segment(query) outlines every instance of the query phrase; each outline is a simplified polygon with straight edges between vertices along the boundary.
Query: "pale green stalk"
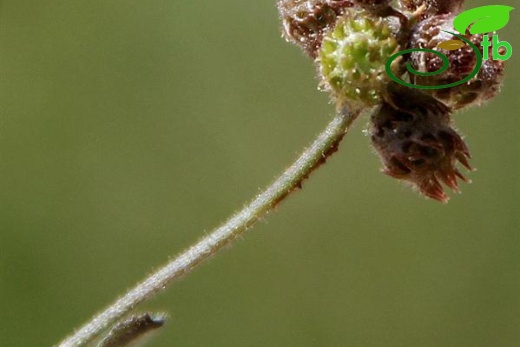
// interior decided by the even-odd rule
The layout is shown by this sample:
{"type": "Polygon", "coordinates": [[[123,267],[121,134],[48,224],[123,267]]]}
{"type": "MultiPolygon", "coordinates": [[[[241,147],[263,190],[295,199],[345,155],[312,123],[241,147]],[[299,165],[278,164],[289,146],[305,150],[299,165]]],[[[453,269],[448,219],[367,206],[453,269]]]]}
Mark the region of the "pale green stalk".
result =
{"type": "Polygon", "coordinates": [[[232,241],[275,207],[281,201],[302,184],[312,171],[320,165],[336,150],[339,143],[358,114],[351,113],[345,108],[340,108],[336,115],[325,129],[314,142],[276,181],[260,194],[247,206],[229,219],[221,226],[204,237],[190,248],[130,290],[102,312],[95,316],[91,320],[60,343],[58,347],[72,347],[83,346],[92,341],[103,331],[112,326],[139,304],[161,292],[172,282],[193,269],[232,241]]]}

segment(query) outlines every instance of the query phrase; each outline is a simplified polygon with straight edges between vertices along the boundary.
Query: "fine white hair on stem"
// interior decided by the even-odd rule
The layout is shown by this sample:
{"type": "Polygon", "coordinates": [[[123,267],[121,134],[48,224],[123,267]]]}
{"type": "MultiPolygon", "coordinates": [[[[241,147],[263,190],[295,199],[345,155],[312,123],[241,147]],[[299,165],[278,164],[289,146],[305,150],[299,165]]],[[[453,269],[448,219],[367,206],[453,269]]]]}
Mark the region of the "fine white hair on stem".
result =
{"type": "Polygon", "coordinates": [[[224,246],[229,244],[237,237],[270,211],[280,202],[297,188],[301,187],[302,183],[314,169],[323,164],[328,157],[337,150],[338,145],[357,116],[359,112],[353,112],[345,106],[338,106],[338,111],[326,128],[308,148],[304,150],[300,157],[267,188],[255,198],[252,202],[226,221],[223,225],[214,230],[192,246],[130,290],[103,311],[95,316],[88,322],[60,343],[58,347],[74,347],[83,346],[93,340],[104,330],[109,328],[138,305],[162,291],[173,281],[189,272],[224,246]]]}

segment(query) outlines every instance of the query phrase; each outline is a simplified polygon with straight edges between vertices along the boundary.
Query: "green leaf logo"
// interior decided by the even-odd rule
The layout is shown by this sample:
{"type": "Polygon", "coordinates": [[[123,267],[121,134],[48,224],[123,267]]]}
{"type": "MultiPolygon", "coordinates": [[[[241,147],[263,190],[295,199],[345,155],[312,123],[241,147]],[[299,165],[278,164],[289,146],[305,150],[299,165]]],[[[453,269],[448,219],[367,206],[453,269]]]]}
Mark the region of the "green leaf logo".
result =
{"type": "Polygon", "coordinates": [[[515,8],[503,5],[488,5],[471,9],[460,14],[456,17],[453,23],[454,24],[454,28],[462,34],[465,34],[466,30],[471,26],[470,31],[471,34],[482,34],[492,32],[500,29],[506,26],[509,21],[510,17],[509,13],[515,8]]]}
{"type": "Polygon", "coordinates": [[[442,30],[445,32],[454,36],[460,40],[450,40],[440,44],[438,48],[447,49],[458,49],[454,47],[461,47],[459,41],[470,46],[473,50],[476,56],[476,63],[472,72],[462,80],[448,84],[442,85],[418,85],[404,81],[395,75],[392,69],[392,65],[393,61],[403,55],[415,52],[427,52],[437,55],[443,62],[442,66],[437,71],[429,72],[420,72],[414,69],[409,61],[406,67],[411,74],[423,76],[431,76],[439,74],[447,70],[449,66],[449,58],[441,52],[435,50],[423,48],[414,48],[401,51],[391,56],[387,61],[385,65],[385,69],[389,77],[394,81],[400,84],[411,88],[431,90],[437,89],[450,88],[466,83],[477,75],[482,66],[483,58],[479,48],[466,38],[456,33],[442,30]]]}

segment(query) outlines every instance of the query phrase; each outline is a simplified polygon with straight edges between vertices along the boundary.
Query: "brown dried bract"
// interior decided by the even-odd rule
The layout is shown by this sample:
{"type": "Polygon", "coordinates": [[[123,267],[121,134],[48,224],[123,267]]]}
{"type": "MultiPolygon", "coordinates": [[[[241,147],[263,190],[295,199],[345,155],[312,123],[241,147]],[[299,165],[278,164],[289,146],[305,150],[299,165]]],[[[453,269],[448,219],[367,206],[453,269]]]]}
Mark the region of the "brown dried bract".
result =
{"type": "Polygon", "coordinates": [[[461,11],[464,1],[465,0],[400,0],[400,6],[405,9],[412,12],[420,11],[422,19],[427,18],[434,15],[441,14],[453,13],[457,14],[461,11]]]}
{"type": "Polygon", "coordinates": [[[345,0],[315,0],[311,1],[297,0],[281,0],[277,3],[282,20],[283,30],[283,35],[288,41],[300,46],[312,59],[316,58],[318,49],[321,45],[322,38],[324,32],[335,25],[337,16],[341,15],[345,9],[353,6],[352,2],[345,0]]]}
{"type": "Polygon", "coordinates": [[[444,192],[441,182],[455,191],[459,191],[457,179],[467,181],[456,167],[457,162],[462,163],[466,168],[471,169],[468,161],[470,155],[466,145],[460,136],[450,125],[450,111],[446,106],[427,95],[419,92],[404,92],[390,94],[392,104],[388,102],[384,102],[380,109],[372,116],[370,132],[372,143],[379,154],[384,165],[383,172],[390,176],[410,182],[418,188],[420,192],[429,197],[447,203],[448,197],[444,192]]]}
{"type": "MultiPolygon", "coordinates": [[[[447,50],[438,48],[439,44],[457,38],[444,31],[456,32],[452,24],[454,15],[445,14],[434,16],[422,21],[413,29],[409,45],[414,48],[424,48],[437,50],[448,57],[449,63],[448,69],[442,73],[430,76],[421,76],[413,74],[408,75],[414,84],[423,85],[445,85],[457,82],[468,76],[476,66],[477,60],[475,53],[469,45],[465,45],[455,50],[447,50]]],[[[454,109],[458,109],[472,105],[479,105],[492,98],[499,92],[503,78],[505,65],[504,61],[490,59],[484,60],[481,68],[476,76],[466,83],[453,87],[427,91],[432,95],[454,109]]],[[[422,52],[413,52],[410,59],[413,68],[421,72],[436,72],[443,66],[442,58],[432,53],[422,52]]],[[[482,43],[484,35],[473,35],[468,32],[464,36],[483,52],[482,43]]],[[[490,57],[493,49],[491,45],[487,51],[490,57]]]]}

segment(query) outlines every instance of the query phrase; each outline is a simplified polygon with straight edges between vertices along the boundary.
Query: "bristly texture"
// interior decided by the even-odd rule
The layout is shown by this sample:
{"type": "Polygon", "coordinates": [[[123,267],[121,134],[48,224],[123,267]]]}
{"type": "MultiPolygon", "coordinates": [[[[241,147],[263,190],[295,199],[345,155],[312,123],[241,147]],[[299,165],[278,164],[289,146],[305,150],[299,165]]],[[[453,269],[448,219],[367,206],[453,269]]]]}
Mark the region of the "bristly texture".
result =
{"type": "Polygon", "coordinates": [[[413,12],[420,11],[421,18],[427,18],[433,15],[439,14],[456,13],[460,12],[464,2],[464,0],[399,0],[400,7],[409,11],[413,12]]]}
{"type": "Polygon", "coordinates": [[[312,59],[316,58],[318,49],[321,45],[323,34],[330,28],[334,27],[338,16],[344,13],[345,9],[353,6],[352,2],[345,0],[279,0],[278,5],[283,27],[283,36],[290,42],[300,46],[312,59]]]}
{"type": "Polygon", "coordinates": [[[378,12],[386,8],[390,7],[392,1],[390,0],[352,0],[352,1],[356,6],[364,8],[371,11],[378,12]]]}
{"type": "MultiPolygon", "coordinates": [[[[472,48],[468,45],[452,51],[436,48],[439,43],[457,38],[452,35],[443,31],[457,32],[452,25],[454,16],[450,14],[444,14],[431,17],[422,21],[413,28],[409,47],[434,49],[441,52],[449,58],[449,68],[442,73],[430,76],[409,75],[414,84],[423,85],[445,85],[462,80],[472,72],[476,64],[476,57],[472,48]]],[[[489,59],[484,61],[479,73],[467,83],[453,87],[428,91],[435,97],[454,109],[459,109],[471,105],[479,105],[497,95],[502,82],[504,69],[504,61],[489,59]]],[[[411,56],[412,67],[420,72],[435,72],[442,67],[443,63],[440,57],[434,54],[425,52],[413,52],[411,56]]],[[[482,45],[483,35],[473,35],[468,32],[464,37],[480,48],[483,53],[482,45]]],[[[488,50],[490,57],[493,49],[491,45],[488,50]]]]}
{"type": "Polygon", "coordinates": [[[364,10],[354,9],[348,9],[338,21],[335,27],[324,36],[318,59],[321,79],[321,87],[331,92],[336,101],[349,103],[354,107],[363,106],[373,106],[381,101],[382,93],[389,78],[385,70],[385,63],[391,55],[397,52],[399,46],[395,35],[386,19],[376,16],[364,10]]]}
{"type": "Polygon", "coordinates": [[[467,181],[455,166],[457,162],[462,163],[466,168],[471,169],[468,161],[470,157],[469,152],[463,140],[450,125],[450,110],[445,105],[428,95],[418,91],[407,89],[401,89],[391,93],[389,97],[390,102],[384,102],[377,112],[372,115],[370,131],[372,143],[380,156],[384,166],[383,172],[392,177],[407,181],[416,186],[420,192],[429,197],[447,203],[448,198],[443,189],[441,181],[455,191],[459,192],[457,178],[467,181]]]}
{"type": "MultiPolygon", "coordinates": [[[[462,138],[452,126],[452,112],[471,105],[479,105],[495,96],[499,92],[504,72],[504,61],[490,59],[484,60],[478,73],[467,82],[450,88],[422,90],[400,86],[389,79],[386,69],[388,57],[399,51],[424,48],[439,51],[448,58],[449,68],[435,75],[443,65],[443,60],[437,55],[427,52],[415,52],[402,55],[389,66],[395,76],[408,83],[423,86],[437,86],[453,84],[469,76],[477,65],[477,58],[472,46],[465,44],[450,46],[449,41],[456,38],[442,30],[455,32],[452,21],[461,11],[464,0],[353,0],[343,1],[321,0],[279,0],[278,4],[286,38],[304,49],[317,65],[321,89],[330,92],[333,101],[359,111],[378,106],[376,113],[372,116],[370,129],[373,144],[381,158],[385,173],[393,177],[410,182],[424,195],[443,202],[448,200],[442,184],[458,192],[458,180],[467,181],[456,167],[458,162],[470,170],[468,149],[462,138]],[[418,73],[429,72],[431,76],[422,76],[407,70],[407,63],[418,73]]],[[[472,35],[468,32],[463,36],[482,51],[483,35],[472,35]]],[[[489,47],[489,55],[494,47],[489,47]]]]}

